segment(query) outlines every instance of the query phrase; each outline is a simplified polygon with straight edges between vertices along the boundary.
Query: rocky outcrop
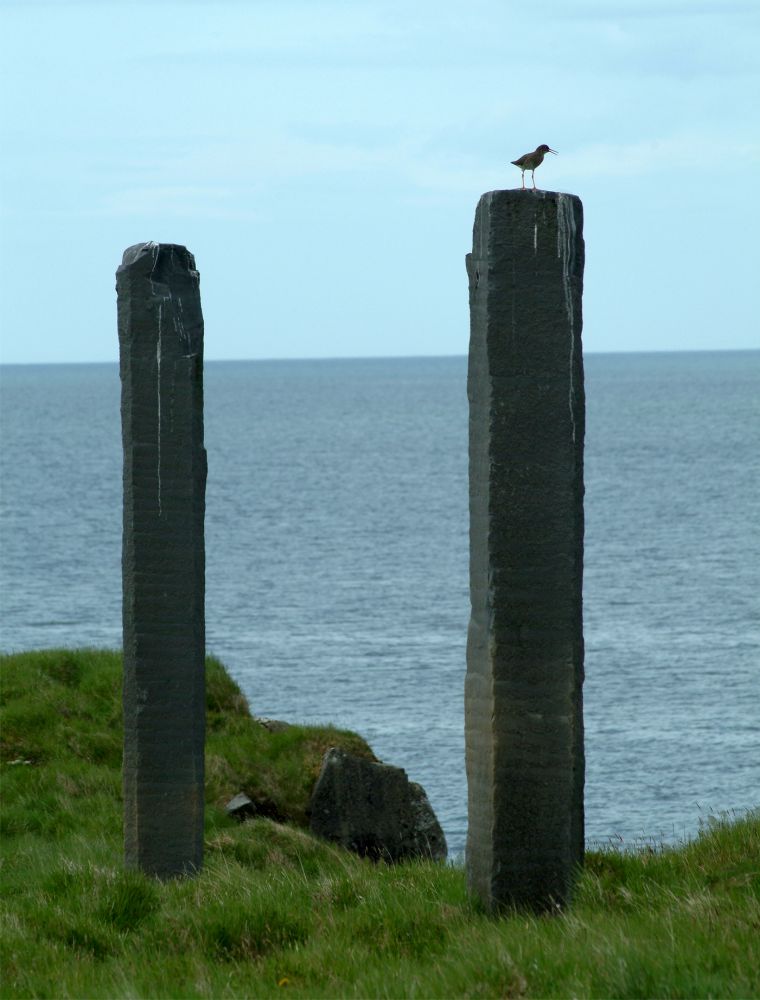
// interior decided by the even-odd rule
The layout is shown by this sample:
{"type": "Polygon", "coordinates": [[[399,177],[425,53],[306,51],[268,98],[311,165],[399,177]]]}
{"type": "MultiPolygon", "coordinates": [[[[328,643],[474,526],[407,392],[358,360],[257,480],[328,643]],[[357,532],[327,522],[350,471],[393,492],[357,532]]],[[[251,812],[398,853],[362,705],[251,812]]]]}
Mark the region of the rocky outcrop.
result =
{"type": "Polygon", "coordinates": [[[284,731],[291,728],[292,724],[284,721],[263,717],[254,717],[254,721],[270,732],[275,733],[284,731]]]}
{"type": "Polygon", "coordinates": [[[422,786],[410,781],[403,769],[365,759],[332,747],[326,753],[311,799],[310,827],[313,833],[363,856],[395,862],[413,858],[431,858],[435,860],[445,860],[447,852],[445,837],[422,786]]]}

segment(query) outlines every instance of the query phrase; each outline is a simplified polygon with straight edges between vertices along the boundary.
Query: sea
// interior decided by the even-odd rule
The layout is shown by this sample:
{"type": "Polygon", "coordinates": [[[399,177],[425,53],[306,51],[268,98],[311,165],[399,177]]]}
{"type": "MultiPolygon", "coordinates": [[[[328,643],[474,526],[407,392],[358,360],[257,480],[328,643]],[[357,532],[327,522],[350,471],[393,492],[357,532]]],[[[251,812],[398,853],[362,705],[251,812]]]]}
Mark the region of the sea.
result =
{"type": "MultiPolygon", "coordinates": [[[[451,858],[463,855],[467,821],[463,697],[469,604],[466,357],[353,360],[207,362],[205,368],[205,436],[209,467],[206,523],[207,649],[225,662],[257,716],[337,725],[362,733],[382,760],[401,767],[425,788],[447,836],[451,858]]],[[[740,814],[760,804],[760,351],[586,355],[586,524],[584,595],[585,644],[586,833],[590,845],[636,846],[686,841],[716,816],[740,814]]],[[[121,495],[120,382],[116,364],[0,367],[0,648],[5,652],[52,647],[121,646],[121,495]]]]}

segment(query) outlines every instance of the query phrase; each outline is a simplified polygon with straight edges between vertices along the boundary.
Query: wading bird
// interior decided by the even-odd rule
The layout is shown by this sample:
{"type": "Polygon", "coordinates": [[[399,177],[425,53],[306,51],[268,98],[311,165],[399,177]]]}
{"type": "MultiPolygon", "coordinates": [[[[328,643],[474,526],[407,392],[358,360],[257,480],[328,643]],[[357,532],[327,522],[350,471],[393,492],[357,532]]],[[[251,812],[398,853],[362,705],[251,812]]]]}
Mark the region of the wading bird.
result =
{"type": "Polygon", "coordinates": [[[533,189],[536,190],[534,171],[543,161],[545,154],[548,152],[558,155],[555,151],[551,149],[548,145],[544,144],[538,146],[535,151],[524,154],[516,160],[511,162],[522,170],[522,189],[525,190],[524,176],[525,170],[530,170],[533,178],[533,189]]]}

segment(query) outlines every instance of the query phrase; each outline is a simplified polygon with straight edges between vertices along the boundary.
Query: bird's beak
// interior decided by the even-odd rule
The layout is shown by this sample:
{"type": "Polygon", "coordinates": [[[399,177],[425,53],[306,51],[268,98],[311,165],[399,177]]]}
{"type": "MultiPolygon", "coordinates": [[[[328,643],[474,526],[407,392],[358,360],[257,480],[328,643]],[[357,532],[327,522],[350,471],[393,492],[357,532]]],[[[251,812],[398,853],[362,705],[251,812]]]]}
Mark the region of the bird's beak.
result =
{"type": "Polygon", "coordinates": [[[548,151],[556,155],[558,155],[558,153],[552,149],[550,148],[549,147],[548,151]]]}

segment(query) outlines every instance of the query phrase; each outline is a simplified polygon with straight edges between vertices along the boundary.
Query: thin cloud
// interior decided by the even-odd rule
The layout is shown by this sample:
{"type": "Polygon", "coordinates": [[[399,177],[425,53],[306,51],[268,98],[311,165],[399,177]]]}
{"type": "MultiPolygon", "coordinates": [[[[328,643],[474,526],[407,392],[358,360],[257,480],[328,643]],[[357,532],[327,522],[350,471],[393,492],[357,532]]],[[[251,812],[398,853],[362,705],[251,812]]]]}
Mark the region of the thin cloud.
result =
{"type": "Polygon", "coordinates": [[[177,185],[169,183],[155,186],[138,186],[119,188],[104,196],[95,214],[106,216],[137,217],[141,216],[204,219],[255,219],[255,213],[242,207],[235,199],[232,189],[199,185],[177,185]]]}
{"type": "Polygon", "coordinates": [[[655,0],[633,4],[626,2],[577,3],[570,6],[555,3],[538,2],[534,1],[534,6],[545,12],[550,8],[554,16],[566,20],[598,19],[607,20],[627,19],[632,20],[655,20],[714,16],[722,19],[728,16],[757,15],[757,4],[756,0],[690,0],[671,0],[667,3],[655,0]]]}
{"type": "Polygon", "coordinates": [[[667,162],[669,170],[686,169],[693,175],[696,171],[715,174],[714,149],[720,148],[728,163],[760,163],[760,141],[745,142],[732,138],[702,135],[678,135],[661,138],[644,139],[633,143],[601,143],[589,144],[563,157],[563,173],[574,178],[594,176],[631,177],[661,171],[663,162],[667,162]]]}

